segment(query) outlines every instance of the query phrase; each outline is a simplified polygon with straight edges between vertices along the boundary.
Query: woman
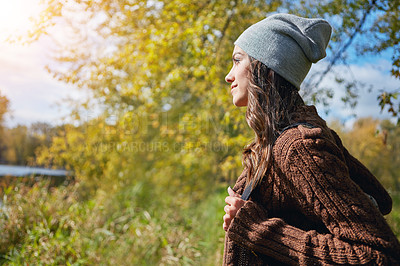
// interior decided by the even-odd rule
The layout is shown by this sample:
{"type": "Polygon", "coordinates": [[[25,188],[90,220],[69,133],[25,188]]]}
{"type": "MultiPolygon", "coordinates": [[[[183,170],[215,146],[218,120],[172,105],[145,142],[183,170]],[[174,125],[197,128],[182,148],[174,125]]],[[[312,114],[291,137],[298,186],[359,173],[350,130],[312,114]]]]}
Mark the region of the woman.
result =
{"type": "Polygon", "coordinates": [[[392,203],[390,196],[374,176],[344,148],[337,134],[326,126],[326,122],[318,116],[315,107],[305,105],[298,93],[300,86],[312,64],[325,57],[325,50],[331,34],[331,26],[323,19],[308,19],[286,14],[275,14],[253,25],[241,34],[235,43],[233,55],[233,66],[225,80],[231,84],[233,103],[237,106],[247,106],[246,120],[255,133],[255,140],[245,148],[243,155],[244,169],[233,189],[228,188],[223,227],[226,232],[224,265],[321,265],[343,264],[398,265],[400,257],[400,245],[383,216],[391,211],[392,203]]]}

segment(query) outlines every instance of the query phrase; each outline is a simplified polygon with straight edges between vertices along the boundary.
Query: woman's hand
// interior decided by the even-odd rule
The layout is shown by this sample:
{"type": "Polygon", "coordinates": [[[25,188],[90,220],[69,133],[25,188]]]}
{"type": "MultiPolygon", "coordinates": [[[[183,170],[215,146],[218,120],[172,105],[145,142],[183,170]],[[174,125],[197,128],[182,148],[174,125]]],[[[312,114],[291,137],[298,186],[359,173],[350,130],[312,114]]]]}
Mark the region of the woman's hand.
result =
{"type": "Polygon", "coordinates": [[[223,217],[224,222],[223,224],[223,228],[226,232],[227,231],[232,220],[236,215],[237,211],[245,204],[245,201],[241,199],[241,196],[235,192],[229,187],[228,190],[229,196],[225,198],[225,202],[228,204],[223,208],[226,213],[223,217]]]}

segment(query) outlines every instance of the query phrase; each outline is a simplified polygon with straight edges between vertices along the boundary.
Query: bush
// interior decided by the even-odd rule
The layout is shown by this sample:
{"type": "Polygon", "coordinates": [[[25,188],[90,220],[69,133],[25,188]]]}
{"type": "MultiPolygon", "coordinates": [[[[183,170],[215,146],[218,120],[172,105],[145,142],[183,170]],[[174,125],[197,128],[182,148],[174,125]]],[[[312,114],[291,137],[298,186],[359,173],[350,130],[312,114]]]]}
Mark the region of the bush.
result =
{"type": "Polygon", "coordinates": [[[189,202],[187,197],[174,197],[165,192],[162,194],[148,184],[140,183],[127,187],[113,194],[99,191],[93,200],[81,200],[78,193],[79,185],[49,189],[44,182],[29,188],[17,186],[8,188],[3,198],[3,206],[0,212],[0,253],[3,264],[16,265],[24,264],[77,265],[107,264],[124,265],[160,265],[185,264],[208,265],[221,264],[224,233],[221,226],[225,193],[225,189],[216,191],[200,202],[189,202]]]}
{"type": "MultiPolygon", "coordinates": [[[[145,182],[141,182],[124,187],[114,193],[100,191],[90,200],[83,199],[79,193],[83,189],[79,184],[49,189],[48,184],[40,183],[30,188],[20,186],[10,187],[6,189],[0,214],[0,248],[1,264],[14,265],[30,264],[37,265],[91,265],[95,264],[118,265],[217,265],[222,263],[224,233],[222,225],[224,198],[227,194],[225,188],[219,188],[200,201],[192,201],[189,195],[176,195],[145,182]]],[[[394,208],[387,220],[397,236],[400,237],[400,193],[393,193],[394,208]]]]}

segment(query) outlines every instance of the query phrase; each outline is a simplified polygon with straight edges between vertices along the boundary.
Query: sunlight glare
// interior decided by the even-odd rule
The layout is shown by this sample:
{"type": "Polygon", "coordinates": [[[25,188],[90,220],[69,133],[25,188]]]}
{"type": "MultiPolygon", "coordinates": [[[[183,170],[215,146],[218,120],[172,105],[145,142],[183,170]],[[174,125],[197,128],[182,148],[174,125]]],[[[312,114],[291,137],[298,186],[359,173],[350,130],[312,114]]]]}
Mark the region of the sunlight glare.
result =
{"type": "Polygon", "coordinates": [[[9,35],[20,34],[25,32],[32,27],[32,23],[30,17],[38,14],[39,10],[39,0],[0,0],[0,34],[2,40],[6,39],[9,35]]]}

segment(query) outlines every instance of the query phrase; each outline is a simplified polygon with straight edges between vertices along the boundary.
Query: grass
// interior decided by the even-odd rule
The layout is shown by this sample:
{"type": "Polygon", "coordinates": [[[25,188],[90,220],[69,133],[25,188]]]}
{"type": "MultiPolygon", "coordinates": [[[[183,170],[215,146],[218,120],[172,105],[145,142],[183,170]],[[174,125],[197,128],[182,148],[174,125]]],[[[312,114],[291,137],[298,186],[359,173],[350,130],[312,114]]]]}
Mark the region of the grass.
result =
{"type": "MultiPolygon", "coordinates": [[[[81,200],[79,191],[82,189],[79,184],[49,189],[46,183],[40,183],[30,187],[15,186],[7,188],[3,199],[4,204],[0,211],[0,264],[9,265],[158,265],[221,265],[222,259],[224,233],[222,226],[223,207],[226,194],[225,188],[219,188],[201,201],[190,201],[190,195],[171,195],[165,191],[159,191],[150,185],[142,182],[127,186],[113,194],[102,190],[89,200],[81,200]]],[[[394,202],[394,209],[388,217],[388,221],[396,235],[400,237],[400,193],[392,194],[394,202]]]]}
{"type": "Polygon", "coordinates": [[[50,192],[45,184],[38,184],[30,188],[16,187],[7,191],[3,199],[4,205],[0,213],[0,248],[1,264],[10,265],[24,265],[28,264],[43,265],[90,265],[94,264],[109,265],[210,265],[221,264],[224,232],[221,225],[224,203],[225,191],[219,190],[200,202],[186,202],[187,199],[163,195],[155,195],[148,185],[141,183],[125,188],[114,194],[99,193],[91,200],[81,201],[77,193],[80,189],[76,186],[53,188],[50,192]]]}

